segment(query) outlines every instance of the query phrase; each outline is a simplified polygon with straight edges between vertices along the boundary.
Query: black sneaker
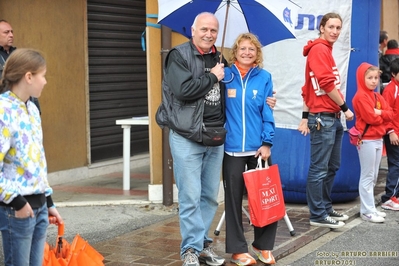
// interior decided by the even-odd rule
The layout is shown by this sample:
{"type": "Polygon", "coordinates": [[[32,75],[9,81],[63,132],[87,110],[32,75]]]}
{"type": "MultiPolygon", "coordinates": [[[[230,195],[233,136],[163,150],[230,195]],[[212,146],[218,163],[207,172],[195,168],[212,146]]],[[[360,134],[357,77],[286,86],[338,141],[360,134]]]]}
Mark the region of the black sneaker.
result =
{"type": "Polygon", "coordinates": [[[332,218],[329,216],[327,216],[324,220],[315,222],[314,221],[310,221],[310,225],[322,227],[325,227],[334,229],[342,227],[346,224],[345,223],[341,221],[337,221],[332,218]]]}
{"type": "Polygon", "coordinates": [[[349,219],[349,216],[345,214],[340,213],[334,210],[333,209],[331,213],[329,213],[329,215],[330,217],[337,221],[345,221],[349,219]]]}
{"type": "Polygon", "coordinates": [[[199,261],[208,265],[215,266],[223,265],[225,261],[226,260],[222,257],[217,255],[214,251],[212,246],[208,244],[201,252],[199,256],[199,261]]]}
{"type": "Polygon", "coordinates": [[[198,258],[198,256],[196,255],[194,250],[190,248],[191,249],[186,250],[182,256],[183,262],[182,266],[200,266],[198,258]]]}

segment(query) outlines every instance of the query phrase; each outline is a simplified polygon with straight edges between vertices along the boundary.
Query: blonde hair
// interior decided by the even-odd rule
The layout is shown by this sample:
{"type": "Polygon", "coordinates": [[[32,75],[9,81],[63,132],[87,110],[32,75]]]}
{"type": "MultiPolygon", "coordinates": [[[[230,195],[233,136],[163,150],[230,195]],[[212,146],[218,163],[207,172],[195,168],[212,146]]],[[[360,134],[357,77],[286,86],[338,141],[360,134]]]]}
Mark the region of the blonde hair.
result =
{"type": "Polygon", "coordinates": [[[364,75],[366,76],[369,72],[373,71],[377,71],[380,72],[380,68],[376,66],[372,65],[374,66],[371,66],[366,70],[364,75]]]}
{"type": "Polygon", "coordinates": [[[239,44],[244,40],[249,40],[256,47],[257,51],[257,55],[256,59],[254,63],[260,68],[263,68],[263,54],[261,48],[261,44],[256,35],[255,35],[251,33],[243,33],[238,36],[233,45],[233,46],[230,51],[229,56],[229,61],[228,59],[229,64],[233,64],[237,59],[236,57],[236,53],[238,49],[239,44]]]}
{"type": "Polygon", "coordinates": [[[372,66],[368,68],[367,68],[366,72],[363,74],[366,74],[372,71],[376,71],[374,70],[380,71],[380,68],[376,66],[372,66]]]}
{"type": "Polygon", "coordinates": [[[10,55],[5,64],[4,68],[0,82],[0,92],[2,93],[11,89],[13,85],[17,84],[24,76],[27,72],[31,72],[33,75],[43,70],[46,66],[46,62],[43,56],[39,51],[32,49],[17,49],[10,55]]]}

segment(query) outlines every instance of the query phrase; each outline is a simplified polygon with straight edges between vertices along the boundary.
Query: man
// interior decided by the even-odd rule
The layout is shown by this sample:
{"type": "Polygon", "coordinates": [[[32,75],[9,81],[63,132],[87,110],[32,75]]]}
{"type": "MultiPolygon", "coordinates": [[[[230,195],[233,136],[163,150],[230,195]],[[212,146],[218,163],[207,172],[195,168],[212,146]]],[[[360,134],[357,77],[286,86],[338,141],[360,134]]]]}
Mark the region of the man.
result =
{"type": "Polygon", "coordinates": [[[381,56],[379,61],[380,67],[381,72],[382,72],[380,77],[382,82],[385,83],[389,83],[391,80],[392,75],[391,74],[390,68],[390,64],[394,59],[399,58],[399,49],[398,42],[393,39],[388,41],[387,45],[387,49],[384,54],[384,55],[381,56]]]}
{"type": "MultiPolygon", "coordinates": [[[[14,37],[13,32],[13,30],[11,26],[6,20],[0,19],[0,76],[1,76],[5,63],[9,56],[9,55],[17,48],[12,46],[13,44],[14,37]]],[[[39,112],[41,112],[39,102],[37,98],[35,98],[31,97],[30,100],[35,103],[35,104],[39,110],[39,112]]]]}
{"type": "Polygon", "coordinates": [[[335,211],[332,205],[331,192],[336,173],[340,167],[341,155],[341,147],[343,135],[343,127],[340,120],[341,112],[345,115],[347,121],[353,120],[354,116],[352,112],[348,107],[340,90],[340,76],[332,53],[333,45],[339,37],[342,27],[342,17],[336,13],[326,13],[320,21],[319,33],[320,37],[307,43],[304,48],[303,55],[307,57],[305,69],[305,83],[302,88],[303,106],[302,118],[298,130],[305,136],[310,132],[310,161],[306,189],[307,202],[310,213],[310,224],[314,226],[333,228],[339,228],[345,225],[344,221],[348,219],[347,215],[335,211]]]}
{"type": "Polygon", "coordinates": [[[388,41],[388,37],[389,39],[387,31],[382,30],[381,32],[380,30],[379,43],[379,50],[378,52],[379,58],[384,54],[384,50],[387,46],[388,41]]]}
{"type": "Polygon", "coordinates": [[[386,150],[388,165],[388,171],[386,179],[385,193],[381,197],[381,208],[388,210],[399,211],[399,201],[397,197],[399,196],[399,125],[399,121],[397,118],[399,114],[399,89],[398,91],[399,83],[399,58],[397,58],[392,60],[389,67],[391,75],[391,80],[385,88],[382,95],[393,110],[395,119],[386,125],[386,127],[388,134],[384,136],[384,142],[386,150]]]}
{"type": "MultiPolygon", "coordinates": [[[[380,31],[379,40],[379,45],[378,56],[379,62],[384,54],[384,50],[387,46],[388,40],[388,35],[387,31],[383,30],[380,31]]],[[[383,93],[384,85],[382,79],[380,79],[378,90],[378,92],[382,94],[383,93]]]]}
{"type": "Polygon", "coordinates": [[[1,73],[8,57],[16,48],[12,46],[14,37],[13,34],[13,30],[11,26],[8,22],[4,20],[0,20],[0,63],[1,73]]]}
{"type": "Polygon", "coordinates": [[[156,115],[157,123],[162,127],[166,126],[170,128],[169,141],[173,162],[174,177],[178,190],[180,231],[182,238],[180,253],[183,261],[183,266],[199,266],[199,261],[211,265],[223,265],[224,259],[216,254],[211,247],[212,239],[207,235],[218,206],[217,198],[219,189],[222,161],[224,149],[224,145],[212,146],[203,144],[203,134],[204,127],[223,127],[225,121],[224,106],[224,85],[221,81],[224,77],[224,62],[219,64],[221,54],[216,50],[215,43],[219,28],[219,22],[212,13],[201,13],[196,17],[192,26],[192,39],[187,42],[172,49],[165,60],[165,69],[163,83],[163,99],[156,115]]]}

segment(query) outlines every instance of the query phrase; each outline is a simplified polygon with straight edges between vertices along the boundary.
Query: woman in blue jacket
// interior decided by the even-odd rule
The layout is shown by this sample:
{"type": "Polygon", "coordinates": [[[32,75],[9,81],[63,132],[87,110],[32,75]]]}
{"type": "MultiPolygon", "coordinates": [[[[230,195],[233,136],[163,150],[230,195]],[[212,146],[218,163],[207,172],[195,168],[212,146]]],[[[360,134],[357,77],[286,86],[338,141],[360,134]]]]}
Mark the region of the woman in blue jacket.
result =
{"type": "MultiPolygon", "coordinates": [[[[262,68],[263,56],[260,43],[256,36],[250,33],[246,33],[238,36],[232,48],[229,61],[231,67],[225,69],[225,79],[226,88],[225,92],[226,110],[226,124],[227,134],[225,144],[225,153],[223,163],[223,176],[225,187],[226,245],[226,253],[232,253],[232,262],[238,265],[249,265],[256,264],[256,260],[249,254],[242,223],[242,202],[245,186],[242,173],[247,169],[256,169],[258,155],[264,160],[268,160],[271,154],[271,148],[275,131],[275,127],[272,109],[266,103],[267,97],[273,97],[273,87],[271,74],[262,68]]],[[[271,252],[274,246],[277,227],[277,222],[263,227],[254,227],[254,240],[251,247],[254,254],[263,262],[267,264],[274,264],[275,260],[271,252]]]]}

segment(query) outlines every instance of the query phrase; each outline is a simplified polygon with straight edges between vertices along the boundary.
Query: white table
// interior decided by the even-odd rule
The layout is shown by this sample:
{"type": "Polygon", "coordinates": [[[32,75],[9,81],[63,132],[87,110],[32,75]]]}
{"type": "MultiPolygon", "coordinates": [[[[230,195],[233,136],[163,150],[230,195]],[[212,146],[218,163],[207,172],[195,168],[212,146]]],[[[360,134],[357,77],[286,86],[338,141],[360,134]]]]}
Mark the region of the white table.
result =
{"type": "Polygon", "coordinates": [[[131,156],[130,150],[131,134],[131,130],[130,130],[132,125],[149,125],[149,118],[147,117],[134,117],[132,118],[116,120],[116,125],[120,125],[123,129],[123,190],[130,190],[130,154],[131,156]]]}

